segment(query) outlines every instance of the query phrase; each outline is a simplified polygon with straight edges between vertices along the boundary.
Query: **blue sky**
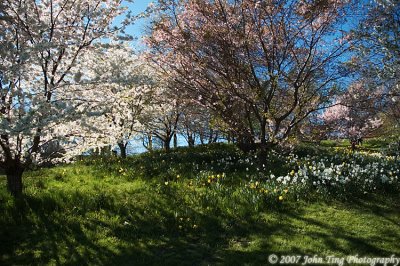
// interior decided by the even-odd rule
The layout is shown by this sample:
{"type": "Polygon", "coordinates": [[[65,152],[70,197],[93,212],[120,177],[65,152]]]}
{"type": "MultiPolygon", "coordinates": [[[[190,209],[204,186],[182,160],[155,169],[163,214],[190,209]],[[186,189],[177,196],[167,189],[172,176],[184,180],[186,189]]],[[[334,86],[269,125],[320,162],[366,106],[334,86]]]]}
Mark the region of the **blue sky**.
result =
{"type": "MultiPolygon", "coordinates": [[[[133,42],[140,46],[138,43],[140,43],[140,38],[143,34],[144,28],[148,21],[148,20],[144,19],[140,19],[133,25],[129,27],[128,26],[127,32],[137,38],[138,38],[138,42],[133,42]]],[[[155,0],[135,0],[134,3],[128,3],[127,5],[134,15],[136,15],[146,10],[147,6],[152,2],[155,2],[155,0]]]]}

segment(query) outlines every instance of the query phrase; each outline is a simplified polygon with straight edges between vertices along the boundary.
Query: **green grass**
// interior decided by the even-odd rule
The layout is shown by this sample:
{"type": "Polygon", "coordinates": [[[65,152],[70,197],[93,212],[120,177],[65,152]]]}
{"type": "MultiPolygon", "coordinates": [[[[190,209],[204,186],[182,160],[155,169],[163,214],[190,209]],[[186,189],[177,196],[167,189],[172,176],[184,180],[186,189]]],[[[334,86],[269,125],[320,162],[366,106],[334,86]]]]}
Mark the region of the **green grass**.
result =
{"type": "MultiPolygon", "coordinates": [[[[387,149],[389,145],[389,144],[394,141],[392,139],[378,138],[366,138],[361,145],[357,145],[357,149],[359,150],[370,151],[383,151],[387,149]]],[[[338,140],[322,140],[319,144],[323,147],[334,147],[350,149],[351,148],[351,144],[349,139],[340,139],[338,140]]]]}
{"type": "MultiPolygon", "coordinates": [[[[229,146],[217,146],[213,148],[182,149],[170,154],[157,153],[140,155],[121,161],[114,159],[100,159],[86,160],[75,164],[28,172],[24,175],[25,185],[25,197],[15,200],[6,191],[3,177],[0,192],[0,265],[216,265],[266,265],[270,254],[335,255],[339,256],[352,255],[383,256],[400,255],[400,197],[397,193],[385,195],[377,193],[351,197],[340,200],[310,197],[306,200],[297,200],[289,196],[282,201],[273,198],[257,199],[245,189],[243,181],[247,172],[240,160],[242,154],[229,146]],[[221,183],[207,184],[207,176],[211,173],[226,173],[226,178],[221,183]],[[222,165],[215,160],[224,156],[237,156],[237,162],[230,166],[222,165]],[[200,170],[204,172],[205,179],[198,179],[200,170]]],[[[278,172],[284,168],[276,157],[270,161],[278,172]]]]}

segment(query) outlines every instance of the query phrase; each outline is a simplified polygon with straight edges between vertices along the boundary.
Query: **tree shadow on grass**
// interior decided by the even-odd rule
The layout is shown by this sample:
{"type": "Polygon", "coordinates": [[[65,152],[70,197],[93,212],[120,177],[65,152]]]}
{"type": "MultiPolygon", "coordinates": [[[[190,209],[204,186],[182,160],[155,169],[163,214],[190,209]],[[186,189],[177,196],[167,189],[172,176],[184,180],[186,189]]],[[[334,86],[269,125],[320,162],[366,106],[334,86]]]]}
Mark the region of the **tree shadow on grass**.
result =
{"type": "Polygon", "coordinates": [[[327,223],[324,223],[315,219],[308,218],[302,217],[297,216],[292,218],[298,220],[299,220],[309,225],[313,225],[319,230],[314,232],[309,232],[307,236],[312,239],[320,239],[324,245],[326,251],[332,251],[336,253],[340,253],[344,255],[356,255],[356,254],[368,256],[374,256],[372,255],[381,256],[389,256],[393,253],[378,246],[381,238],[371,237],[366,238],[361,235],[354,235],[358,232],[354,232],[349,229],[346,230],[342,227],[327,223]],[[349,252],[356,252],[353,254],[349,254],[349,252]]]}
{"type": "Polygon", "coordinates": [[[391,216],[397,216],[397,218],[400,216],[400,196],[397,194],[389,194],[384,197],[376,197],[376,195],[370,195],[369,197],[361,198],[352,198],[351,204],[347,204],[348,208],[356,209],[363,212],[369,212],[381,217],[387,221],[391,223],[396,227],[400,229],[400,219],[395,219],[391,216]]]}
{"type": "Polygon", "coordinates": [[[33,197],[26,196],[23,201],[17,203],[19,211],[15,210],[13,224],[2,225],[2,237],[5,241],[5,245],[1,248],[4,253],[2,257],[4,265],[22,265],[31,264],[35,265],[44,264],[53,264],[57,265],[74,264],[84,262],[87,257],[91,257],[93,264],[101,264],[114,254],[106,248],[102,248],[86,235],[79,220],[74,220],[69,217],[64,217],[55,211],[62,208],[51,198],[37,200],[33,197]]]}
{"type": "MultiPolygon", "coordinates": [[[[50,197],[38,199],[33,196],[26,196],[24,200],[19,201],[13,215],[13,223],[0,224],[1,244],[1,265],[27,264],[38,265],[48,264],[61,265],[242,265],[266,265],[270,254],[292,255],[296,254],[321,255],[341,254],[346,255],[358,254],[388,256],[392,251],[379,246],[379,241],[390,241],[376,234],[366,238],[329,220],[320,217],[316,214],[310,218],[310,209],[301,207],[294,209],[274,210],[265,210],[259,215],[255,215],[243,218],[218,209],[214,212],[205,212],[186,204],[181,196],[171,193],[162,197],[150,195],[145,205],[130,205],[123,207],[114,201],[110,201],[94,209],[88,209],[75,213],[50,197]],[[190,222],[182,223],[176,212],[187,215],[182,218],[191,218],[190,222]],[[271,218],[263,220],[263,214],[271,218]],[[198,227],[193,229],[193,223],[198,227]]],[[[371,210],[372,203],[366,203],[371,210]]],[[[386,228],[381,228],[381,233],[385,232],[386,228]]],[[[80,195],[85,198],[91,195],[80,195]]]]}

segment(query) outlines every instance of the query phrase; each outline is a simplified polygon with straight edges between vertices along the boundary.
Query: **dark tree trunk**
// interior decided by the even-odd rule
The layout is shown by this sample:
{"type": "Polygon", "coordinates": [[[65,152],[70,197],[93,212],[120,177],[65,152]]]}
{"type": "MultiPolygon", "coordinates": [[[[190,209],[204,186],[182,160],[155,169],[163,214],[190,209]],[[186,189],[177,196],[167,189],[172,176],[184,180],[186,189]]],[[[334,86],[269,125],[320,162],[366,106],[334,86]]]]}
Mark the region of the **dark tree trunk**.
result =
{"type": "Polygon", "coordinates": [[[214,133],[216,134],[215,135],[212,141],[214,143],[216,143],[218,139],[219,133],[218,135],[218,131],[214,133]]]}
{"type": "Polygon", "coordinates": [[[151,151],[153,150],[153,139],[152,135],[149,134],[148,137],[148,150],[151,151]]]}
{"type": "Polygon", "coordinates": [[[175,132],[173,136],[173,142],[175,150],[178,146],[177,134],[175,132]]]}
{"type": "Polygon", "coordinates": [[[228,132],[227,137],[227,142],[230,143],[232,142],[231,136],[228,132]]]}
{"type": "Polygon", "coordinates": [[[23,188],[22,179],[22,175],[24,170],[22,166],[15,166],[6,169],[7,183],[7,187],[9,192],[15,197],[22,195],[23,188]]]}
{"type": "Polygon", "coordinates": [[[153,138],[152,134],[147,134],[143,136],[143,142],[142,140],[143,147],[144,147],[149,151],[153,151],[153,138]],[[147,143],[146,145],[146,141],[147,139],[147,143]]]}
{"type": "Polygon", "coordinates": [[[195,143],[194,139],[192,135],[188,135],[188,146],[190,147],[194,147],[194,143],[195,143]]]}
{"type": "Polygon", "coordinates": [[[164,143],[164,148],[167,153],[170,152],[171,148],[170,147],[170,140],[165,140],[164,143]]]}
{"type": "Polygon", "coordinates": [[[204,143],[204,139],[205,137],[203,133],[199,133],[199,139],[201,144],[203,145],[204,143]]]}
{"type": "Polygon", "coordinates": [[[210,129],[209,134],[208,143],[213,143],[213,133],[214,133],[213,129],[210,129]]]}
{"type": "Polygon", "coordinates": [[[167,135],[169,136],[164,139],[162,139],[164,148],[167,153],[170,152],[171,148],[170,145],[172,137],[173,136],[169,134],[167,135]]]}
{"type": "Polygon", "coordinates": [[[250,132],[246,132],[238,136],[238,146],[242,151],[247,152],[254,151],[256,150],[258,145],[255,143],[254,139],[251,134],[248,133],[250,132]]]}
{"type": "Polygon", "coordinates": [[[262,119],[261,124],[260,122],[261,130],[261,137],[260,135],[261,143],[261,148],[263,151],[264,147],[266,150],[266,135],[267,137],[266,132],[266,119],[262,119]]]}
{"type": "Polygon", "coordinates": [[[127,157],[126,146],[127,148],[126,144],[125,144],[122,142],[118,143],[118,144],[120,151],[121,157],[125,159],[127,157]]]}
{"type": "Polygon", "coordinates": [[[268,152],[269,152],[271,148],[269,144],[268,144],[265,139],[266,138],[262,139],[260,145],[259,150],[259,165],[261,169],[266,170],[266,168],[268,164],[267,160],[268,156],[268,152]]]}

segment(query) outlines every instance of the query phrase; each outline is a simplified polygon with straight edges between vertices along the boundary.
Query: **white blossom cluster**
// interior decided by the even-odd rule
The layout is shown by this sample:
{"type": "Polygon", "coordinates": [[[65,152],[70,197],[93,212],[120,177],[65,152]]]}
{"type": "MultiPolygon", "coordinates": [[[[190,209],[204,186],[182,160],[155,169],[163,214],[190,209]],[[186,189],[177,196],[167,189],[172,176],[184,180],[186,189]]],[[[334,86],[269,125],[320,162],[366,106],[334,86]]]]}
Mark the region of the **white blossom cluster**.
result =
{"type": "Polygon", "coordinates": [[[340,187],[344,188],[347,186],[354,185],[364,190],[365,192],[375,190],[380,186],[389,185],[398,185],[400,178],[400,170],[393,157],[389,156],[385,156],[379,153],[367,154],[359,152],[349,155],[337,154],[331,157],[308,156],[300,159],[295,156],[288,157],[288,163],[296,166],[287,175],[275,177],[274,175],[269,176],[281,185],[286,186],[310,185],[319,188],[336,188],[340,187]]]}

